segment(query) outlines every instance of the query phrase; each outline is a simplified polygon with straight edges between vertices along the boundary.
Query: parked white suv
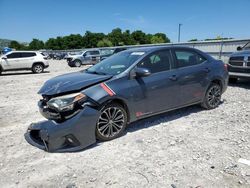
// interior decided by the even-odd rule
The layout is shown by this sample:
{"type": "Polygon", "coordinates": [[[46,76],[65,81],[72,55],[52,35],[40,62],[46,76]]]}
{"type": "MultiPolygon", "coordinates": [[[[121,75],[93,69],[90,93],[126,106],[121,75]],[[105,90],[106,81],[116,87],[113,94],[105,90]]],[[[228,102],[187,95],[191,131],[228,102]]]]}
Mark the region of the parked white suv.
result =
{"type": "Polygon", "coordinates": [[[26,70],[32,70],[34,74],[35,73],[39,73],[43,72],[45,68],[49,67],[48,61],[46,59],[41,53],[42,52],[28,51],[11,51],[6,54],[1,56],[0,61],[0,75],[3,71],[7,71],[26,70]]]}

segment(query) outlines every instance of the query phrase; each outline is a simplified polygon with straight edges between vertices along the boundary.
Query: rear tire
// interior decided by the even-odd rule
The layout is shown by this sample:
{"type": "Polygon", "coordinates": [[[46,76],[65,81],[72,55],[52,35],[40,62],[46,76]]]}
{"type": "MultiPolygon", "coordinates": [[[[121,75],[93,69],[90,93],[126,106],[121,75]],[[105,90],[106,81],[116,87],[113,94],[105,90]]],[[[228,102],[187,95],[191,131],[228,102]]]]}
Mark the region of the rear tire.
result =
{"type": "Polygon", "coordinates": [[[75,60],[74,63],[75,67],[81,67],[81,61],[79,60],[75,60]]]}
{"type": "Polygon", "coordinates": [[[119,104],[115,103],[111,103],[107,105],[101,110],[101,114],[99,117],[97,121],[96,128],[96,136],[98,140],[103,141],[108,141],[116,138],[120,136],[122,136],[121,135],[125,129],[127,124],[127,113],[123,106],[119,104]]]}
{"type": "Polygon", "coordinates": [[[44,66],[40,63],[36,64],[34,64],[32,68],[32,72],[35,73],[37,73],[38,74],[43,72],[44,70],[44,66]]]}
{"type": "Polygon", "coordinates": [[[236,82],[237,84],[238,79],[239,78],[229,78],[229,83],[235,84],[236,82]]]}
{"type": "Polygon", "coordinates": [[[209,87],[206,92],[206,94],[203,101],[201,105],[203,108],[208,109],[208,110],[213,109],[219,106],[221,98],[222,92],[222,90],[219,84],[213,83],[209,86],[209,87]]]}

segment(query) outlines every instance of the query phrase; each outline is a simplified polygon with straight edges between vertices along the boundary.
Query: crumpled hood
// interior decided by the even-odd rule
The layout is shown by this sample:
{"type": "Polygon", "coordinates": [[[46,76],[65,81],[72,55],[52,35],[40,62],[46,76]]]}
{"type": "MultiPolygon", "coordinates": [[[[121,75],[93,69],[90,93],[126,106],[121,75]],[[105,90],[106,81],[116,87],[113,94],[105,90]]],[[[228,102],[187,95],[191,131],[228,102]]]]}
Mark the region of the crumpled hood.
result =
{"type": "Polygon", "coordinates": [[[41,89],[39,90],[38,94],[45,95],[56,95],[58,94],[67,92],[80,90],[89,86],[95,84],[105,81],[111,78],[113,76],[107,75],[101,75],[86,73],[85,71],[81,71],[81,72],[70,73],[55,77],[45,82],[41,89]]]}

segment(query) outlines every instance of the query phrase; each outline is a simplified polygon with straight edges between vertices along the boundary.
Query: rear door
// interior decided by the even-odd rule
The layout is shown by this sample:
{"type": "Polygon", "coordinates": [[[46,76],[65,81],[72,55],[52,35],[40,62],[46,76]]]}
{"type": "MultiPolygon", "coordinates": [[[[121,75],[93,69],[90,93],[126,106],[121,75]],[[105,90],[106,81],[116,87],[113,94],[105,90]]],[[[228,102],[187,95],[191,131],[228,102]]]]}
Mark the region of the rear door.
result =
{"type": "Polygon", "coordinates": [[[20,66],[22,66],[22,68],[31,68],[34,61],[35,61],[36,53],[34,52],[23,52],[22,51],[21,56],[20,66]]]}
{"type": "Polygon", "coordinates": [[[133,98],[134,102],[133,103],[135,111],[137,117],[144,116],[150,114],[155,113],[174,108],[179,105],[179,86],[175,79],[176,73],[175,67],[174,67],[171,54],[169,50],[160,50],[149,55],[145,57],[142,61],[138,63],[137,67],[147,68],[151,71],[151,75],[147,77],[142,77],[131,80],[131,90],[133,93],[133,98]]]}
{"type": "Polygon", "coordinates": [[[210,71],[209,67],[209,63],[206,58],[202,56],[202,55],[195,51],[190,49],[175,49],[177,50],[173,50],[173,52],[177,66],[178,66],[178,85],[179,83],[181,97],[180,98],[180,103],[181,105],[185,105],[197,102],[201,100],[204,95],[206,86],[207,86],[208,80],[208,75],[210,71]]]}

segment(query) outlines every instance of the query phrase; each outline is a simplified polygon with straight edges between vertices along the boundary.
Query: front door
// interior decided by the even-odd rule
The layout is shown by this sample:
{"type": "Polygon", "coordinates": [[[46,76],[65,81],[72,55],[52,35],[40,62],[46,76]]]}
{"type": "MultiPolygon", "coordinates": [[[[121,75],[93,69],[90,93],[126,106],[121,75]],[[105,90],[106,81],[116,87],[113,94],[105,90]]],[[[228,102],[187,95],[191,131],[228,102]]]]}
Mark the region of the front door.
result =
{"type": "Polygon", "coordinates": [[[3,62],[3,66],[5,70],[18,69],[19,67],[21,58],[19,57],[21,57],[21,53],[17,52],[12,52],[12,53],[7,55],[7,59],[5,59],[1,62],[3,62]]]}
{"type": "Polygon", "coordinates": [[[159,50],[161,51],[154,52],[144,58],[142,61],[137,64],[137,67],[148,68],[152,74],[147,77],[138,77],[131,80],[131,90],[133,94],[134,106],[136,116],[139,118],[142,116],[144,116],[155,113],[174,108],[178,106],[180,94],[179,96],[179,87],[177,83],[176,76],[176,71],[174,68],[172,59],[171,54],[169,50],[159,50]]]}

